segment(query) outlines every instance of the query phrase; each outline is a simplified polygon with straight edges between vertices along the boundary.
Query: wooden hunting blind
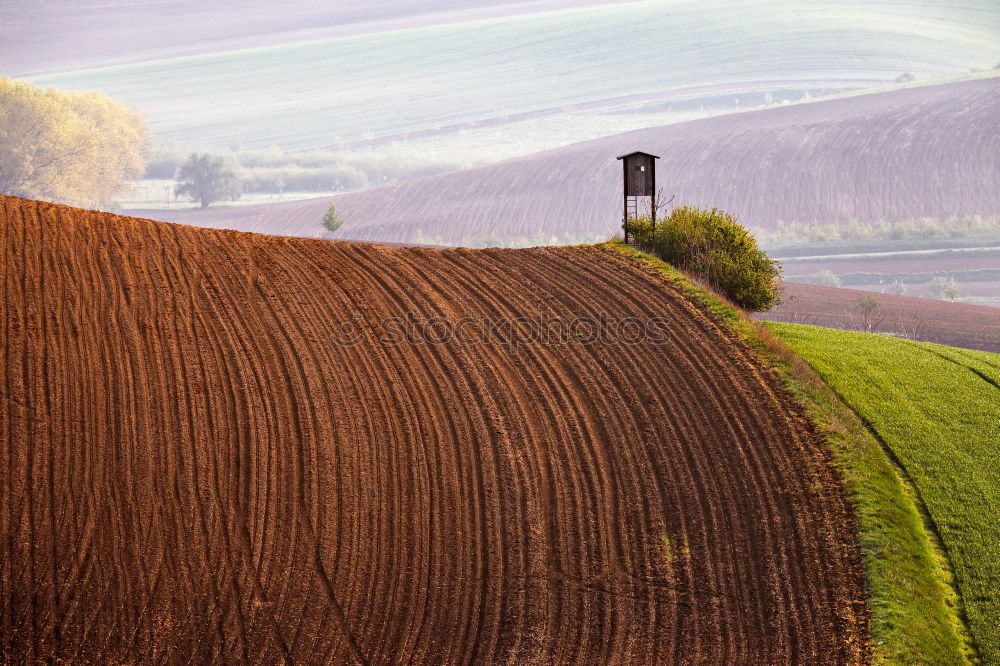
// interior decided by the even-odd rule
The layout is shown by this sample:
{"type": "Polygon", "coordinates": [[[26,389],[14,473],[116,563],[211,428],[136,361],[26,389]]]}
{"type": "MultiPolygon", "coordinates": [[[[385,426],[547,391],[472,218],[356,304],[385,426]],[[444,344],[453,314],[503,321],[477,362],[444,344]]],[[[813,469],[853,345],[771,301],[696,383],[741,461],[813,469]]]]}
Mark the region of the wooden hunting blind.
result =
{"type": "Polygon", "coordinates": [[[631,218],[639,217],[640,212],[648,212],[652,218],[655,214],[655,161],[659,156],[638,151],[616,157],[623,162],[623,218],[624,240],[628,243],[628,234],[627,221],[631,218]]]}

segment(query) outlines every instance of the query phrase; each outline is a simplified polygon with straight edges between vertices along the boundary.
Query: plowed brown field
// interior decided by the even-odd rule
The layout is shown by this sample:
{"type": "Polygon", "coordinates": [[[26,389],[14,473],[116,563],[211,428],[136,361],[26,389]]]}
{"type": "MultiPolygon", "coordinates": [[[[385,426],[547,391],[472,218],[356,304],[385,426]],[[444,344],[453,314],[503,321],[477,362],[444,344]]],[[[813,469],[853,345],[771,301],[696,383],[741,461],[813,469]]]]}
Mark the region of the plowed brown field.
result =
{"type": "Polygon", "coordinates": [[[867,659],[862,577],[848,503],[810,423],[751,352],[659,276],[606,247],[475,250],[392,248],[203,230],[1,198],[0,383],[0,661],[339,663],[853,663],[867,659]],[[422,317],[516,317],[551,315],[667,316],[667,344],[476,344],[384,344],[371,336],[352,346],[334,343],[341,322],[355,313],[364,326],[411,311],[422,317]]]}

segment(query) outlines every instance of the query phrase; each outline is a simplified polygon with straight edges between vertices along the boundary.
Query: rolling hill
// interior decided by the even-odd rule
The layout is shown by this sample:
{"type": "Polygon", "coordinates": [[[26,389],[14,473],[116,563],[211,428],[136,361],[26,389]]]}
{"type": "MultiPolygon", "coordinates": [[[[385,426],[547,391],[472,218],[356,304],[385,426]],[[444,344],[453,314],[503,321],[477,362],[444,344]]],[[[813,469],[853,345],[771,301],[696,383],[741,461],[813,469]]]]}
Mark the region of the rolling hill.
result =
{"type": "Polygon", "coordinates": [[[519,240],[543,244],[559,238],[606,237],[620,228],[621,167],[615,156],[639,148],[661,156],[657,166],[658,184],[679,202],[719,207],[734,213],[754,229],[774,228],[778,221],[833,224],[846,222],[1000,214],[1000,132],[994,120],[1000,110],[1000,77],[948,84],[904,89],[728,115],[627,133],[482,167],[326,199],[239,208],[186,211],[142,211],[146,215],[194,225],[302,236],[321,234],[320,218],[332,200],[348,221],[339,235],[359,240],[444,242],[450,244],[501,244],[519,240]]]}
{"type": "Polygon", "coordinates": [[[218,0],[208,3],[185,0],[52,0],[42,3],[31,0],[8,0],[0,6],[0,62],[5,63],[5,75],[20,76],[152,61],[165,58],[203,55],[209,53],[397,30],[403,27],[415,27],[550,10],[565,6],[568,0],[353,0],[350,4],[333,4],[320,0],[302,0],[289,4],[248,3],[240,0],[218,0]]]}
{"type": "MultiPolygon", "coordinates": [[[[906,72],[919,78],[962,75],[1000,62],[1000,6],[981,0],[927,1],[876,5],[815,0],[799,3],[793,12],[781,0],[586,2],[470,3],[442,0],[371,0],[361,3],[216,3],[166,1],[128,10],[71,13],[84,20],[64,26],[65,39],[44,39],[32,26],[47,23],[29,17],[14,34],[14,57],[26,46],[35,62],[50,62],[93,28],[97,51],[146,53],[140,61],[101,65],[67,59],[27,79],[36,85],[71,90],[97,90],[141,109],[159,143],[201,150],[266,149],[276,145],[285,150],[385,146],[412,159],[462,156],[468,164],[481,164],[654,125],[816,95],[888,84],[906,72]],[[365,17],[385,17],[381,29],[364,24],[365,17]],[[446,11],[465,10],[465,21],[446,11]],[[114,29],[100,26],[102,15],[114,29]]],[[[45,3],[40,13],[60,15],[59,3],[45,3]]]]}
{"type": "Polygon", "coordinates": [[[0,535],[0,655],[16,662],[611,663],[861,663],[868,659],[862,574],[849,503],[816,428],[750,348],[675,284],[608,246],[519,250],[432,250],[282,238],[167,224],[0,197],[0,414],[0,535]],[[634,344],[622,344],[621,321],[656,323],[634,344]],[[518,325],[541,320],[530,339],[518,325]],[[448,336],[447,321],[470,323],[448,336]]]}
{"type": "MultiPolygon", "coordinates": [[[[926,250],[907,250],[904,242],[883,241],[880,245],[884,251],[864,251],[863,244],[839,254],[835,248],[818,248],[824,253],[815,255],[808,249],[797,249],[798,254],[806,256],[782,257],[780,250],[771,254],[781,261],[786,282],[814,283],[819,272],[828,272],[838,276],[840,286],[875,292],[891,291],[894,287],[905,294],[927,298],[941,298],[942,294],[933,290],[931,281],[937,278],[949,278],[956,281],[960,291],[956,301],[969,305],[1000,306],[1000,236],[1000,226],[996,226],[996,237],[991,241],[951,241],[955,247],[926,250]],[[962,247],[968,245],[979,247],[962,247]]],[[[995,316],[984,314],[984,319],[992,320],[995,316]]],[[[949,245],[946,239],[942,244],[949,245]]]]}

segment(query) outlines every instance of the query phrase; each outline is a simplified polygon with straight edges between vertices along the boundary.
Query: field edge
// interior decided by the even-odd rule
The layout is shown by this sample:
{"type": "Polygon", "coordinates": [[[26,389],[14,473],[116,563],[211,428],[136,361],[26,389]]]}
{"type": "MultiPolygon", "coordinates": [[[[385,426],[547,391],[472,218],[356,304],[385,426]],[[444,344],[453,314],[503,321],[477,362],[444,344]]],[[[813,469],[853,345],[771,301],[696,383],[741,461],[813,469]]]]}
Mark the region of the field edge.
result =
{"type": "MultiPolygon", "coordinates": [[[[791,354],[801,359],[824,385],[837,402],[845,407],[876,443],[901,483],[906,496],[917,510],[927,542],[925,550],[930,555],[937,582],[942,588],[944,603],[952,618],[954,634],[959,643],[962,663],[983,663],[977,642],[971,632],[962,593],[958,586],[948,550],[943,541],[935,520],[928,509],[918,488],[896,453],[880,434],[870,420],[853,409],[839,391],[824,380],[817,369],[806,359],[795,352],[789,340],[790,334],[811,329],[847,333],[854,335],[869,335],[878,336],[883,334],[849,331],[796,323],[767,321],[762,323],[781,345],[788,347],[791,354]]],[[[909,341],[917,347],[924,348],[928,346],[967,351],[963,349],[929,342],[909,341]]],[[[924,611],[925,605],[915,607],[914,611],[924,611]]],[[[958,663],[958,655],[954,662],[948,663],[958,663]]]]}
{"type": "Polygon", "coordinates": [[[844,482],[859,526],[858,543],[864,559],[868,607],[871,614],[869,629],[873,663],[973,663],[977,660],[974,644],[961,616],[961,603],[947,557],[927,525],[928,516],[904,472],[892,459],[861,419],[800,355],[779,339],[768,326],[749,317],[721,296],[657,258],[618,241],[608,241],[608,245],[628,257],[664,275],[716,319],[744,341],[779,377],[793,398],[802,405],[829,447],[836,468],[844,482]]]}

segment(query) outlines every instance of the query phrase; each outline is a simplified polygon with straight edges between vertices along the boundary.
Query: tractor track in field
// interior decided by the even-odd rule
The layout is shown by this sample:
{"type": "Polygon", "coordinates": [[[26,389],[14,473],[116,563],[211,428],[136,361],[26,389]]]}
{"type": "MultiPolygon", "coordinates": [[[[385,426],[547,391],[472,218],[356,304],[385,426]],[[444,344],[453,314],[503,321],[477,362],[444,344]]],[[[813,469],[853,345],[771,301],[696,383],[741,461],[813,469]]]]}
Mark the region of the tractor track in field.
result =
{"type": "Polygon", "coordinates": [[[774,376],[741,342],[657,274],[603,246],[517,250],[434,250],[290,239],[169,225],[0,197],[0,250],[2,257],[0,388],[1,661],[324,663],[861,663],[868,659],[862,572],[849,505],[817,434],[774,376]],[[421,319],[553,317],[666,317],[665,344],[585,344],[572,338],[513,346],[497,340],[383,343],[385,319],[409,314],[421,319]],[[335,342],[350,317],[366,336],[354,345],[335,342]]]}

